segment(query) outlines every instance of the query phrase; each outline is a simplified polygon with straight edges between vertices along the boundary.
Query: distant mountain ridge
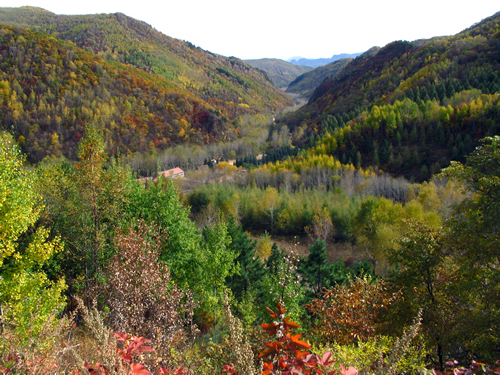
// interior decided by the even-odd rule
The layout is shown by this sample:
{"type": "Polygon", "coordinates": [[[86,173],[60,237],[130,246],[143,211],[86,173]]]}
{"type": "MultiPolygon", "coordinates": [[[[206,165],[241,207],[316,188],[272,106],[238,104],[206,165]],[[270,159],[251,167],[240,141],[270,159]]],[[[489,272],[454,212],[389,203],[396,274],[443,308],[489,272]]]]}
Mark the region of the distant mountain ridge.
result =
{"type": "Polygon", "coordinates": [[[305,98],[309,98],[324,79],[334,77],[340,73],[353,59],[351,58],[344,58],[314,69],[301,75],[289,84],[285,92],[290,93],[299,94],[305,98]]]}
{"type": "Polygon", "coordinates": [[[362,54],[364,52],[359,52],[361,53],[357,53],[349,54],[345,53],[333,55],[331,58],[327,58],[311,59],[294,57],[288,60],[287,61],[293,64],[315,68],[328,64],[341,59],[350,58],[354,58],[362,54]]]}
{"type": "Polygon", "coordinates": [[[260,69],[266,72],[270,80],[276,84],[279,88],[286,88],[295,79],[302,74],[311,70],[311,67],[303,66],[290,63],[283,60],[277,59],[264,58],[264,59],[243,60],[252,67],[260,69]]]}

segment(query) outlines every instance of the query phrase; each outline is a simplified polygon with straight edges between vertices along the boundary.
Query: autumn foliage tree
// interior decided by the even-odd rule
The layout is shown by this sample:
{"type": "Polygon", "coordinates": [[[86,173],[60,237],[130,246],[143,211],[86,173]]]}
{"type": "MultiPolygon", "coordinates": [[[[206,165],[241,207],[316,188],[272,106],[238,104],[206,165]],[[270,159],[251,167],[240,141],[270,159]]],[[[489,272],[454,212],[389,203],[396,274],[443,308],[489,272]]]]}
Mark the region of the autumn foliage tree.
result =
{"type": "Polygon", "coordinates": [[[75,237],[70,240],[81,257],[85,265],[85,274],[86,292],[93,288],[97,287],[105,266],[106,260],[110,257],[111,251],[110,245],[113,231],[117,221],[123,202],[124,189],[123,178],[116,166],[106,167],[107,156],[104,141],[98,129],[93,124],[87,126],[86,133],[78,145],[78,152],[79,162],[75,164],[76,180],[76,189],[71,213],[73,221],[72,225],[78,229],[72,233],[75,237]]]}
{"type": "Polygon", "coordinates": [[[307,226],[304,228],[307,233],[312,240],[316,242],[319,238],[325,242],[327,242],[334,229],[330,214],[327,208],[323,206],[323,209],[317,212],[313,217],[311,226],[307,226]]]}
{"type": "Polygon", "coordinates": [[[348,283],[328,290],[324,290],[321,298],[314,299],[308,307],[311,313],[319,319],[315,329],[322,339],[327,342],[335,341],[340,343],[347,344],[365,340],[371,335],[375,333],[377,317],[379,310],[387,307],[391,302],[391,297],[386,290],[385,283],[381,280],[373,280],[371,276],[365,275],[354,278],[348,283]]]}
{"type": "Polygon", "coordinates": [[[62,270],[69,286],[69,294],[85,290],[85,301],[89,306],[100,284],[104,281],[104,273],[109,259],[113,253],[113,244],[114,234],[123,215],[124,204],[128,199],[129,184],[131,180],[130,171],[112,160],[108,160],[102,133],[94,123],[87,126],[87,132],[78,145],[78,162],[71,164],[62,160],[46,160],[38,169],[36,189],[42,197],[45,207],[40,216],[41,224],[51,229],[52,233],[60,236],[65,245],[64,249],[55,260],[53,268],[62,270]]]}
{"type": "Polygon", "coordinates": [[[176,332],[182,329],[186,317],[182,313],[186,313],[189,320],[193,305],[183,303],[190,300],[189,292],[184,293],[175,285],[171,281],[167,263],[158,260],[161,249],[161,236],[166,236],[166,233],[161,233],[141,221],[136,228],[120,231],[117,236],[117,244],[118,252],[112,257],[107,270],[108,278],[108,284],[107,289],[110,312],[108,319],[113,330],[121,332],[127,332],[137,336],[142,336],[152,340],[154,345],[158,347],[166,347],[176,332]]]}
{"type": "Polygon", "coordinates": [[[48,228],[35,226],[43,208],[40,196],[34,189],[34,175],[24,167],[24,160],[18,148],[14,143],[11,136],[5,133],[0,133],[0,319],[3,331],[6,325],[15,328],[21,337],[29,338],[30,334],[37,335],[43,324],[47,322],[53,313],[62,309],[64,305],[64,299],[62,293],[67,287],[63,279],[50,280],[43,267],[48,263],[53,256],[62,250],[62,245],[60,237],[51,237],[48,228]]]}

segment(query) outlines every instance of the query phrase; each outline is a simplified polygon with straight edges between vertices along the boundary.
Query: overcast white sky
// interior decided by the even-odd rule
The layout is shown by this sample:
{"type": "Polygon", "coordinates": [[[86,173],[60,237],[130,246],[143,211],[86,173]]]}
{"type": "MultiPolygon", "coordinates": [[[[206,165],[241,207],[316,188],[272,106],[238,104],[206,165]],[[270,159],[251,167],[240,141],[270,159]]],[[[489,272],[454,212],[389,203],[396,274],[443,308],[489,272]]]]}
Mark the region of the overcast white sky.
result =
{"type": "Polygon", "coordinates": [[[496,0],[421,0],[417,1],[393,0],[308,0],[304,1],[290,0],[251,0],[247,1],[229,0],[69,0],[0,0],[0,7],[16,7],[26,5],[37,6],[58,14],[88,14],[121,12],[131,17],[144,21],[166,35],[188,41],[206,50],[226,56],[235,56],[242,59],[273,58],[288,59],[295,56],[310,58],[330,57],[335,54],[363,52],[374,46],[383,46],[395,40],[412,40],[444,35],[453,35],[500,10],[500,2],[496,0]]]}

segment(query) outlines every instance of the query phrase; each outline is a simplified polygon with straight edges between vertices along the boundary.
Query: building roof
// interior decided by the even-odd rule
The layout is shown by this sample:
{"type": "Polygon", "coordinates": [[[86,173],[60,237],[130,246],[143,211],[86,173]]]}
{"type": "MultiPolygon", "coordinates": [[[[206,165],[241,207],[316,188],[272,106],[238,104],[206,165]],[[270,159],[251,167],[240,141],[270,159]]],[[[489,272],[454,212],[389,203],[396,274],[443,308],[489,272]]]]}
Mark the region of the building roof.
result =
{"type": "Polygon", "coordinates": [[[171,177],[179,175],[184,174],[184,172],[181,168],[177,167],[172,169],[171,169],[160,172],[159,174],[164,176],[165,177],[171,177]]]}

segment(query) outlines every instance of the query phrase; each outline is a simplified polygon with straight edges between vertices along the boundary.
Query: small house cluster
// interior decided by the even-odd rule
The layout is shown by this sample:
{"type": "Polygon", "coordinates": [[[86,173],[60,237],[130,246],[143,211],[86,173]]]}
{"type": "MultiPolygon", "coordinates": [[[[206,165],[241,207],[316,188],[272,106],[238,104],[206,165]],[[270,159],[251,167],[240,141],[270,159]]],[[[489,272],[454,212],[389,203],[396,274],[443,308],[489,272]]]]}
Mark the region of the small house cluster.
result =
{"type": "Polygon", "coordinates": [[[163,177],[168,178],[183,178],[185,173],[181,168],[177,167],[171,169],[160,172],[156,177],[142,177],[138,179],[140,182],[144,183],[151,180],[155,182],[157,182],[158,176],[162,175],[163,177]]]}

